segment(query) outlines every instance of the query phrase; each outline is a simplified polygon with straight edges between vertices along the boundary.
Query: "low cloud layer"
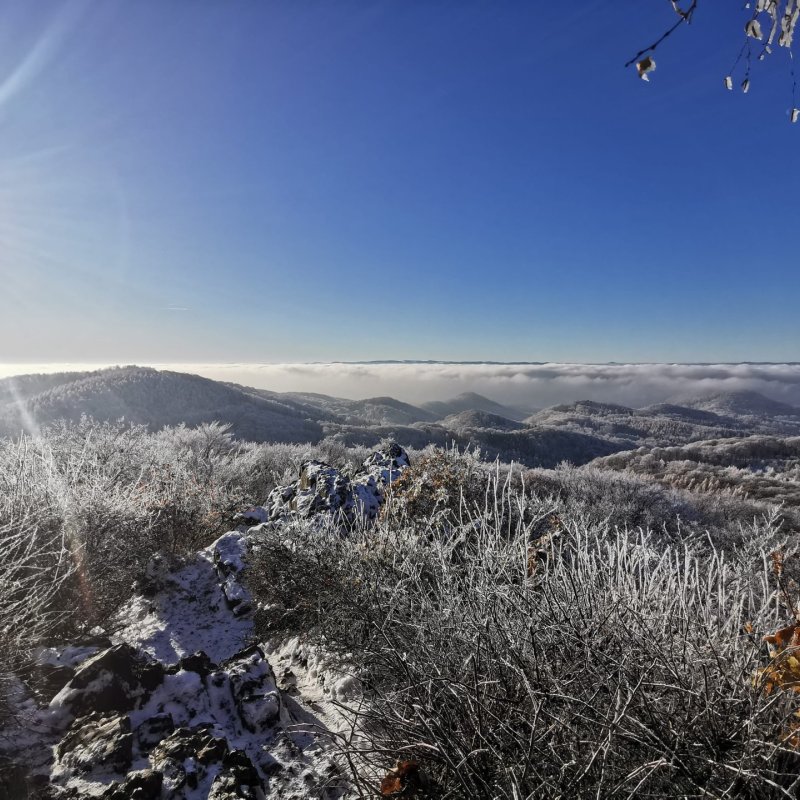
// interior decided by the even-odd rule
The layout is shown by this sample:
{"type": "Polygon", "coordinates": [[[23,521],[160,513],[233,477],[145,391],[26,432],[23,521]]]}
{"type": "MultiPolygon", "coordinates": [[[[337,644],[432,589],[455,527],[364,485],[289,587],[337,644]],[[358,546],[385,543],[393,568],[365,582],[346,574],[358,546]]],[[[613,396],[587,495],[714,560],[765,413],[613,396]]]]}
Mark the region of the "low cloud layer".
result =
{"type": "Polygon", "coordinates": [[[363,364],[324,364],[239,365],[221,368],[209,366],[203,374],[279,391],[314,391],[356,398],[387,394],[411,402],[447,398],[466,391],[478,392],[501,402],[540,407],[582,399],[616,402],[637,406],[679,397],[720,391],[755,390],[774,398],[800,404],[800,364],[558,364],[461,364],[441,363],[363,364]]]}
{"type": "MultiPolygon", "coordinates": [[[[498,401],[527,408],[585,399],[620,403],[635,406],[721,391],[754,390],[778,400],[800,405],[800,363],[680,364],[580,364],[546,363],[505,364],[491,363],[346,363],[230,364],[152,364],[157,368],[196,373],[211,378],[282,392],[287,391],[315,392],[351,398],[388,395],[410,402],[445,399],[467,391],[478,392],[498,401]]],[[[29,372],[47,372],[99,368],[95,365],[0,365],[0,377],[29,372]]]]}

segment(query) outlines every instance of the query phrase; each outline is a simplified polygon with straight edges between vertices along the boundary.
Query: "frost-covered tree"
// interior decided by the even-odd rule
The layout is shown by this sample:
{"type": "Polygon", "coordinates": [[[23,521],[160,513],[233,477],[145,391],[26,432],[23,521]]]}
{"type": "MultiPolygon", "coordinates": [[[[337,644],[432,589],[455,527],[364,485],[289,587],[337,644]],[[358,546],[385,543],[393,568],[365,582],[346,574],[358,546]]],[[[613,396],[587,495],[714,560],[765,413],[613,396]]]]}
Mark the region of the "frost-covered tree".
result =
{"type": "MultiPolygon", "coordinates": [[[[729,74],[724,77],[726,89],[733,90],[735,81],[739,81],[740,88],[745,94],[749,90],[752,63],[763,60],[778,48],[785,48],[790,58],[792,82],[792,106],[789,119],[794,123],[800,120],[800,110],[798,106],[792,50],[793,40],[800,15],[800,0],[753,0],[744,3],[743,26],[743,42],[729,74]]],[[[650,74],[656,69],[655,50],[680,27],[690,24],[699,5],[707,5],[706,0],[667,0],[678,18],[656,40],[639,51],[625,64],[626,68],[634,65],[640,78],[647,81],[650,74]]]]}

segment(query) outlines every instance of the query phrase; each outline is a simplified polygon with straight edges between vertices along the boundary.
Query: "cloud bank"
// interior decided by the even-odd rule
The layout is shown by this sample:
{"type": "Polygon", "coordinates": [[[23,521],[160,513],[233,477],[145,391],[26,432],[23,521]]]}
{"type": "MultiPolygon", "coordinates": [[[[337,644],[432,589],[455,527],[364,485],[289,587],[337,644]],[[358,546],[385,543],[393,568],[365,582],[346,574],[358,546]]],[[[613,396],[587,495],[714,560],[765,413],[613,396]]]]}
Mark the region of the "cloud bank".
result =
{"type": "MultiPolygon", "coordinates": [[[[754,390],[778,400],[800,405],[800,363],[677,364],[464,363],[442,362],[341,362],[336,363],[230,364],[151,364],[155,367],[198,374],[211,378],[276,391],[316,392],[357,399],[376,396],[389,395],[408,402],[445,399],[467,391],[478,392],[498,401],[526,408],[539,407],[582,399],[620,403],[635,406],[721,391],[754,390]]],[[[98,364],[0,365],[0,376],[33,372],[47,372],[98,368],[98,364]]]]}

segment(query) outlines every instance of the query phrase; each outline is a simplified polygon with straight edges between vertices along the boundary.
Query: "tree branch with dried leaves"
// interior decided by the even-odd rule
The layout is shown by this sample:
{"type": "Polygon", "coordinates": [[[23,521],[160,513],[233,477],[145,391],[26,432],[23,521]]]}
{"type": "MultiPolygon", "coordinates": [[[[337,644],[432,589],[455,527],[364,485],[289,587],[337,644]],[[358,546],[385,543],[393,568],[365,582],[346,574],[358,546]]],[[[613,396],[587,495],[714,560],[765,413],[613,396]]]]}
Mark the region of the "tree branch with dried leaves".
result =
{"type": "MultiPolygon", "coordinates": [[[[794,123],[800,120],[800,108],[798,108],[796,79],[794,70],[792,48],[794,34],[800,18],[800,0],[755,0],[744,5],[751,12],[744,25],[745,41],[729,73],[724,80],[727,90],[733,90],[735,72],[743,63],[744,74],[740,87],[745,94],[749,91],[751,79],[751,69],[754,53],[756,61],[762,61],[772,53],[775,44],[788,50],[792,89],[791,106],[789,112],[790,121],[794,123]],[[755,43],[762,43],[755,54],[755,43]]],[[[685,9],[677,0],[668,0],[678,19],[653,42],[640,50],[624,64],[626,68],[635,65],[640,78],[649,82],[649,74],[655,70],[656,62],[653,54],[660,45],[682,26],[690,24],[697,9],[699,0],[692,0],[685,9]]]]}

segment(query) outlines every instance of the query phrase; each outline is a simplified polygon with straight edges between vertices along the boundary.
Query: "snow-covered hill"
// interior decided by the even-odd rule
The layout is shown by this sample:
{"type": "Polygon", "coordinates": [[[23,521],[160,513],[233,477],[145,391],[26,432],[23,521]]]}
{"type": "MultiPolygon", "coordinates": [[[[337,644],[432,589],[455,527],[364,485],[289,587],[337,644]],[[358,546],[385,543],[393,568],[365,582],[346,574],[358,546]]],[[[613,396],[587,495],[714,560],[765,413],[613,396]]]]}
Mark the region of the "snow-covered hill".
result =
{"type": "Polygon", "coordinates": [[[285,403],[247,393],[241,389],[195,375],[137,367],[124,367],[88,373],[63,373],[58,382],[47,379],[55,376],[32,376],[0,380],[0,432],[15,435],[19,430],[48,424],[60,419],[77,420],[84,414],[101,421],[115,421],[122,418],[131,423],[145,424],[152,429],[183,423],[193,425],[216,420],[230,424],[239,438],[257,441],[297,442],[318,441],[323,434],[320,424],[301,409],[285,403]]]}

